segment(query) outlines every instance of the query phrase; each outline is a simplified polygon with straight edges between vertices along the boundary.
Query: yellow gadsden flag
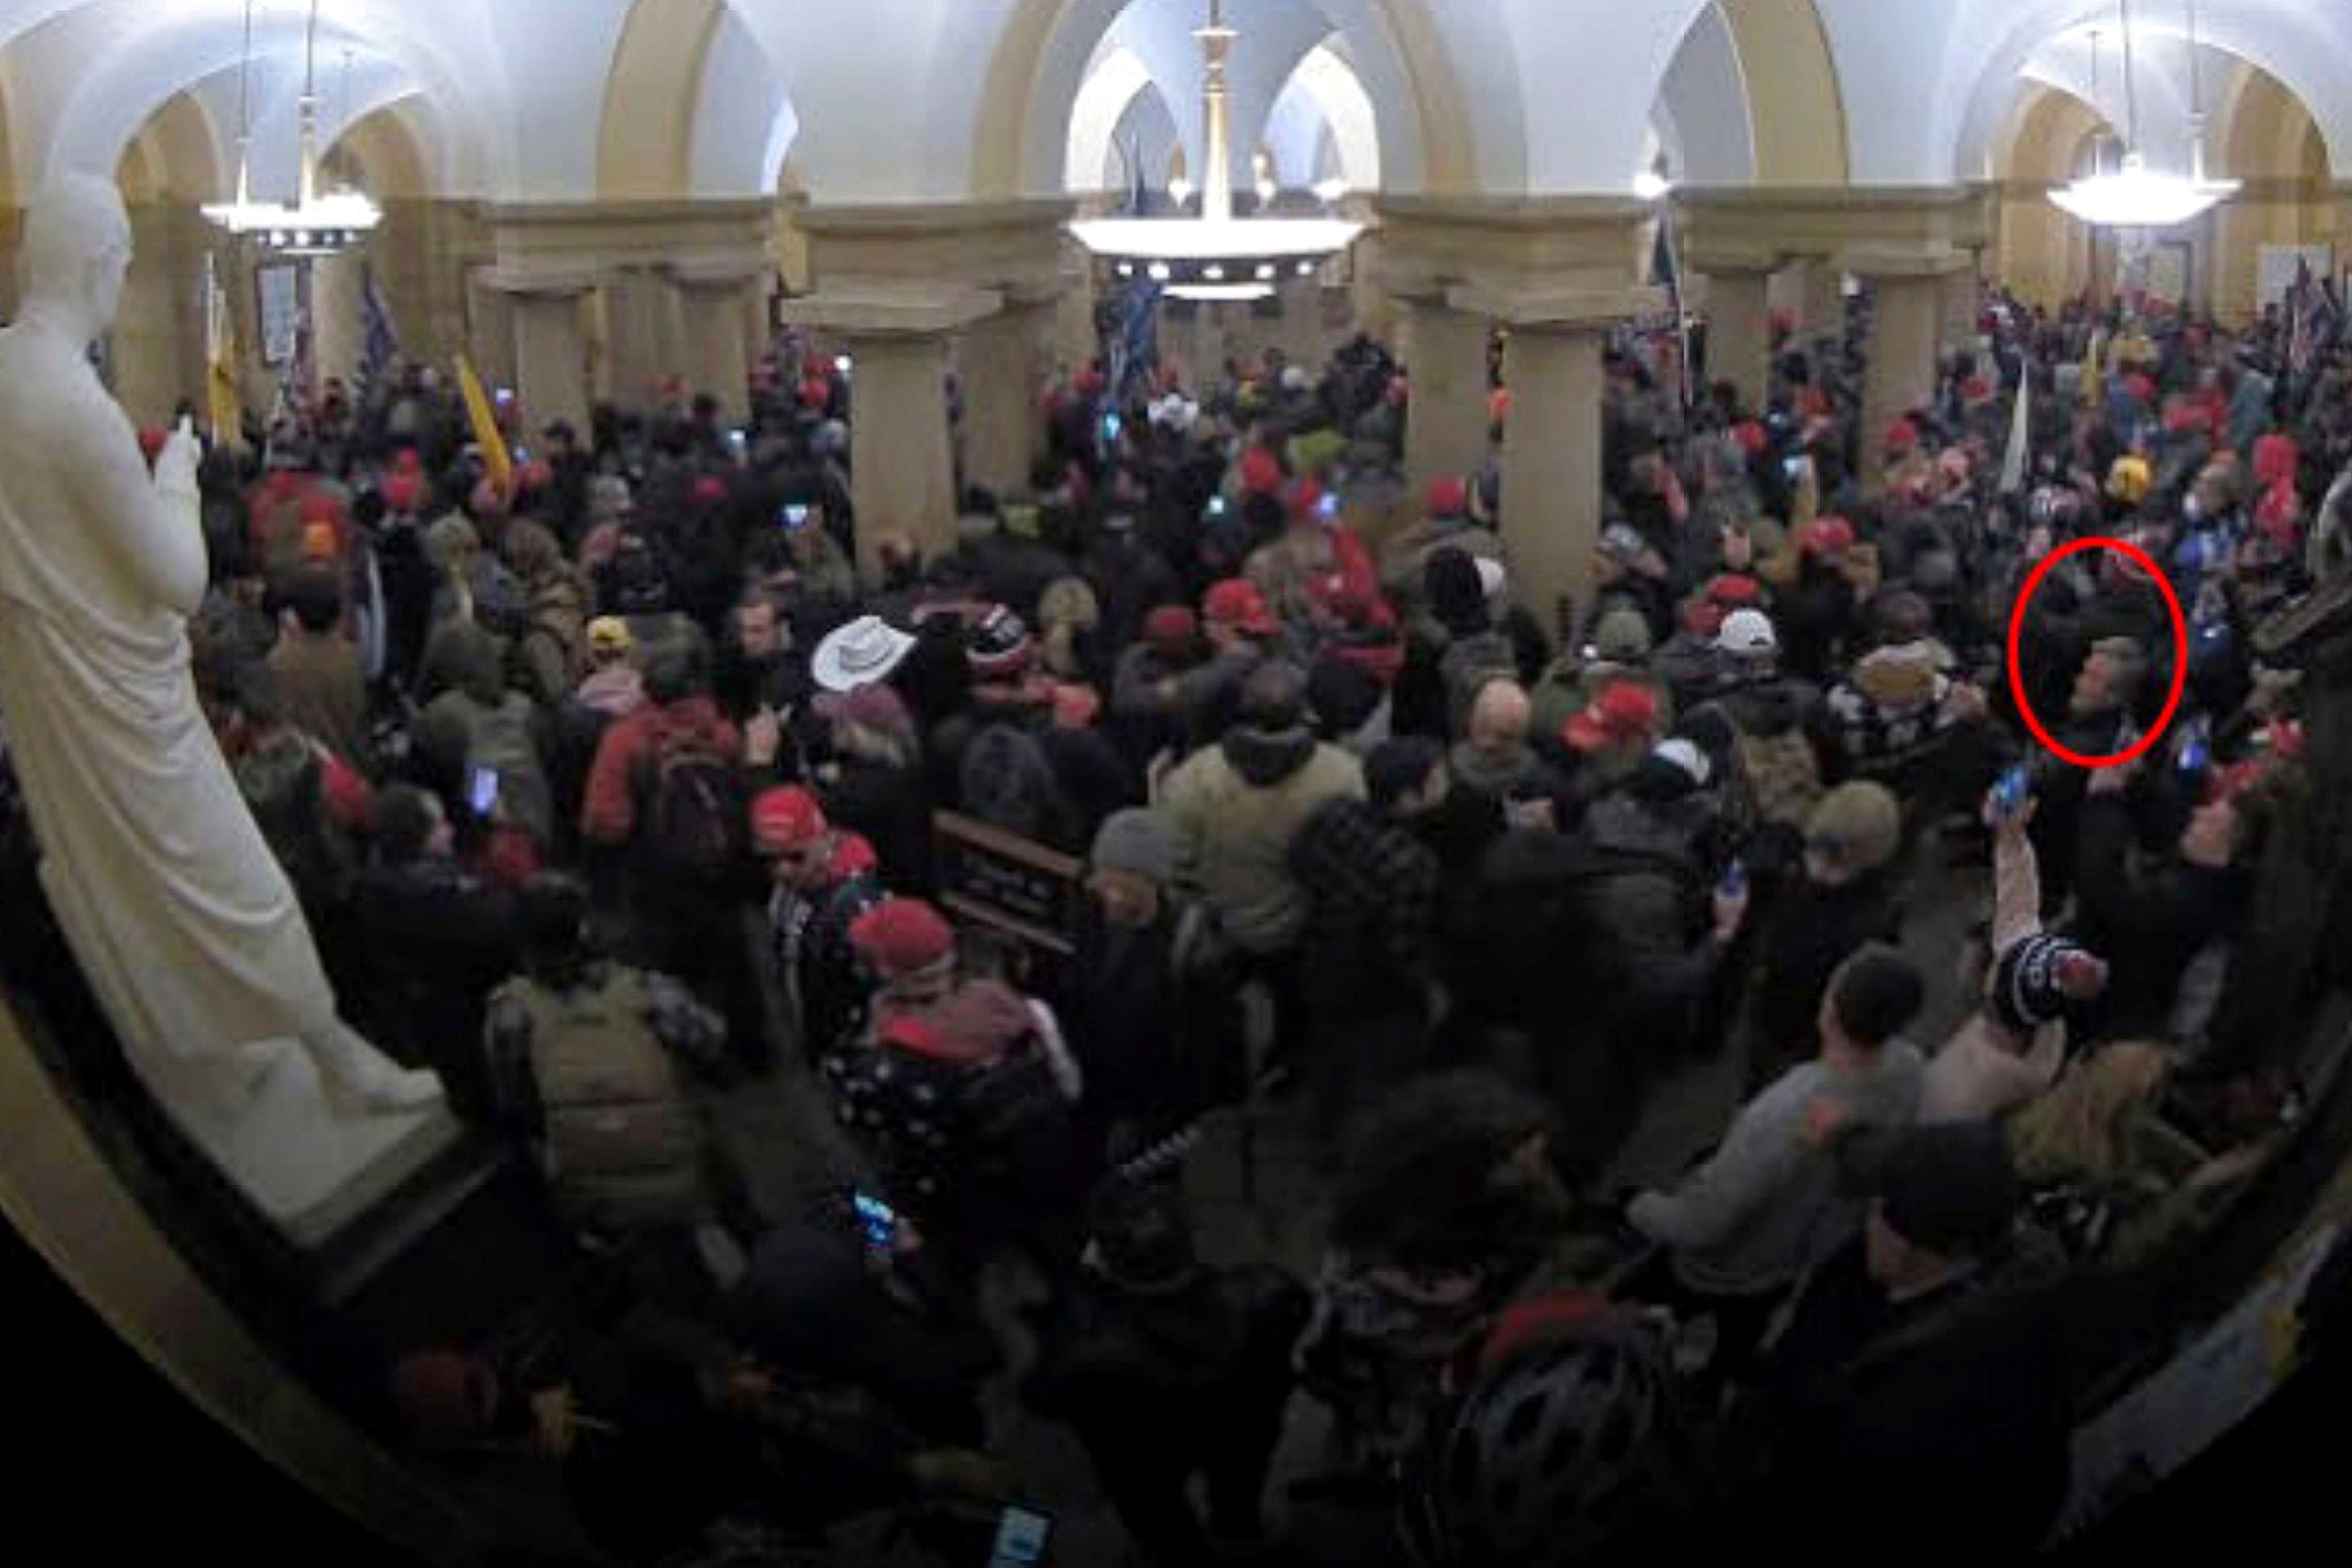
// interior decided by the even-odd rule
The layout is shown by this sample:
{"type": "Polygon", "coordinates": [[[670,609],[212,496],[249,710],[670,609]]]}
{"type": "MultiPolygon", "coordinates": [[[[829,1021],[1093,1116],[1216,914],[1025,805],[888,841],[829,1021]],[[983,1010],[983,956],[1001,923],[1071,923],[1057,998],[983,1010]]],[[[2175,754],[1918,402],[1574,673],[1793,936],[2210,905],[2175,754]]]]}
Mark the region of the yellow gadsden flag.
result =
{"type": "Polygon", "coordinates": [[[467,357],[460,352],[455,364],[471,427],[490,477],[503,495],[511,497],[514,491],[515,472],[511,453],[482,384],[467,357]]]}
{"type": "Polygon", "coordinates": [[[206,331],[207,342],[205,387],[206,415],[215,446],[233,448],[242,444],[242,408],[237,383],[236,342],[229,304],[213,274],[208,257],[206,269],[206,331]]]}

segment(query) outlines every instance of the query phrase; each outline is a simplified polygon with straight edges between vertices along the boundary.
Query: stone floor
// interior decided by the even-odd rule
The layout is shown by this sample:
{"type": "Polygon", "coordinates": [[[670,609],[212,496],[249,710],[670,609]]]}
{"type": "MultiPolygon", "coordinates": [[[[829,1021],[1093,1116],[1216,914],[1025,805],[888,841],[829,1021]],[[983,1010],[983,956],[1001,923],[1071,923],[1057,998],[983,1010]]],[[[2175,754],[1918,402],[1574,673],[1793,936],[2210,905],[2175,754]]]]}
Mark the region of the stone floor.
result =
{"type": "MultiPolygon", "coordinates": [[[[1310,1280],[1320,1258],[1327,1202],[1301,1113],[1279,1099],[1211,1118],[1183,1174],[1204,1261],[1213,1264],[1272,1263],[1310,1280]]],[[[983,1293],[983,1311],[1013,1351],[1014,1370],[986,1393],[992,1453],[1013,1467],[1055,1520],[1058,1561],[1110,1568],[1128,1561],[1124,1533],[1099,1492],[1086,1456],[1066,1429],[1028,1415],[1011,1391],[1031,1349],[1013,1311],[1024,1283],[996,1276],[983,1293]]],[[[809,1194],[856,1179],[862,1162],[831,1119],[807,1068],[789,1059],[772,1076],[713,1099],[719,1134],[751,1184],[753,1202],[770,1220],[793,1213],[809,1194]]],[[[1619,1188],[1670,1182],[1718,1140],[1738,1105],[1747,1076],[1747,1054],[1735,1047],[1682,1068],[1654,1086],[1640,1125],[1622,1153],[1610,1184],[1619,1188]]],[[[1903,946],[1930,982],[1929,1005],[1913,1033],[1927,1049],[1947,1037],[1973,1003],[1960,993],[1955,961],[1987,887],[1983,872],[1950,872],[1924,850],[1915,879],[1903,946]]],[[[1269,1522],[1284,1522],[1287,1485],[1321,1469],[1328,1421],[1320,1405],[1295,1399],[1269,1490],[1269,1522]]]]}

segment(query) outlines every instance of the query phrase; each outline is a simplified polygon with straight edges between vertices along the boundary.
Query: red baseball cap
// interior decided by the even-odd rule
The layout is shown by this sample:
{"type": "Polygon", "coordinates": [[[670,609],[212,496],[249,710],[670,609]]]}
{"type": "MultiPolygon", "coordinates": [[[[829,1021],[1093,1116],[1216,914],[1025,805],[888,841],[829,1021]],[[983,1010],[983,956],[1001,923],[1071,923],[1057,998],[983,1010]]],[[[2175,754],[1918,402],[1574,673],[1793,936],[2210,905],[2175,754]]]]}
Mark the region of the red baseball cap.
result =
{"type": "Polygon", "coordinates": [[[1753,420],[1745,420],[1733,426],[1731,434],[1744,453],[1750,458],[1761,455],[1769,445],[1768,434],[1762,425],[1753,420]]]}
{"type": "Polygon", "coordinates": [[[1240,488],[1244,493],[1275,494],[1281,487],[1283,477],[1279,461],[1273,453],[1261,447],[1252,447],[1242,455],[1238,467],[1240,488]]]}
{"type": "Polygon", "coordinates": [[[1162,605],[1152,610],[1146,616],[1142,626],[1143,640],[1160,651],[1181,650],[1190,647],[1198,635],[1199,627],[1198,618],[1191,609],[1181,605],[1162,605]]]}
{"type": "Polygon", "coordinates": [[[1761,587],[1755,578],[1744,574],[1727,574],[1717,577],[1710,582],[1707,596],[1713,603],[1730,608],[1754,606],[1761,602],[1761,587]]]}
{"type": "Polygon", "coordinates": [[[814,841],[829,830],[825,816],[816,799],[805,787],[785,786],[765,791],[754,799],[751,810],[751,826],[756,848],[767,854],[781,854],[814,841]]]}
{"type": "Polygon", "coordinates": [[[1322,486],[1311,477],[1299,479],[1292,488],[1289,498],[1288,515],[1294,522],[1306,522],[1314,520],[1315,510],[1324,493],[1322,486]]]}
{"type": "Polygon", "coordinates": [[[1204,617],[1210,622],[1230,626],[1250,636],[1272,636],[1276,628],[1271,613],[1257,589],[1243,579],[1229,579],[1214,584],[1208,593],[1202,605],[1204,617]]]}
{"type": "Polygon", "coordinates": [[[423,489],[421,479],[415,473],[403,471],[387,478],[382,487],[383,497],[389,510],[397,514],[406,515],[415,512],[422,501],[423,489]]]}
{"type": "Polygon", "coordinates": [[[1562,733],[1568,744],[1578,752],[1590,752],[1615,745],[1646,741],[1657,726],[1658,711],[1656,695],[1645,686],[1622,681],[1606,684],[1591,704],[1583,711],[1570,718],[1562,733]]]}
{"type": "Polygon", "coordinates": [[[1464,479],[1454,476],[1445,476],[1433,479],[1427,487],[1424,498],[1424,510],[1431,517],[1451,517],[1465,514],[1468,509],[1468,488],[1464,479]]]}
{"type": "Polygon", "coordinates": [[[1905,454],[1916,449],[1920,443],[1920,434],[1917,427],[1910,419],[1897,419],[1887,430],[1883,444],[1885,449],[1891,453],[1905,454]]]}
{"type": "Polygon", "coordinates": [[[701,507],[710,507],[723,504],[727,498],[727,488],[724,480],[716,475],[704,475],[697,478],[690,488],[689,498],[692,504],[701,507]]]}
{"type": "Polygon", "coordinates": [[[894,897],[887,899],[856,919],[849,929],[852,945],[885,975],[896,979],[930,967],[952,956],[955,946],[954,933],[946,921],[928,901],[918,899],[894,897]]]}
{"type": "Polygon", "coordinates": [[[1820,519],[1806,527],[1802,536],[1802,548],[1806,553],[1813,555],[1840,555],[1852,549],[1856,541],[1853,527],[1843,518],[1832,516],[1820,519]]]}

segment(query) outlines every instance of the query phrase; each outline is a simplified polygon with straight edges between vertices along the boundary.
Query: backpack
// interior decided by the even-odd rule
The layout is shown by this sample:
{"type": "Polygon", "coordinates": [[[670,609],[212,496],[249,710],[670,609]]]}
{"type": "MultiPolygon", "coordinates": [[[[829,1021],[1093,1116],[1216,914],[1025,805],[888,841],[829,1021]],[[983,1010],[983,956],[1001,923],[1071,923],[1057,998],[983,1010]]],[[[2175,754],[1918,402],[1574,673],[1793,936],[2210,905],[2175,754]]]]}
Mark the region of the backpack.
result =
{"type": "Polygon", "coordinates": [[[1013,1179],[1045,1169],[1055,1151],[1070,1146],[1073,1108],[1063,1093],[1048,1052],[1033,1034],[998,1058],[969,1068],[960,1096],[966,1132],[978,1173],[990,1178],[1013,1179]]]}
{"type": "Polygon", "coordinates": [[[533,710],[527,698],[509,692],[495,708],[475,704],[475,716],[469,727],[465,762],[468,791],[477,770],[493,770],[498,776],[498,796],[507,816],[542,843],[549,841],[553,821],[553,805],[546,775],[531,731],[533,710]]]}
{"type": "Polygon", "coordinates": [[[599,984],[560,994],[527,979],[513,980],[500,993],[520,1004],[530,1019],[530,1063],[541,1109],[551,1189],[567,1219],[586,1228],[621,1230],[696,1223],[710,1206],[702,1168],[703,1135],[676,1069],[646,1017],[651,998],[637,973],[615,969],[599,984]]]}
{"type": "Polygon", "coordinates": [[[1074,814],[1041,741],[1016,724],[998,720],[984,726],[967,745],[958,767],[958,795],[964,813],[998,829],[1037,843],[1057,844],[1068,841],[1068,827],[1074,814]]]}
{"type": "Polygon", "coordinates": [[[679,728],[660,735],[648,768],[644,837],[655,865],[664,874],[679,880],[706,883],[722,881],[740,864],[746,847],[746,804],[737,768],[698,731],[679,728]]]}

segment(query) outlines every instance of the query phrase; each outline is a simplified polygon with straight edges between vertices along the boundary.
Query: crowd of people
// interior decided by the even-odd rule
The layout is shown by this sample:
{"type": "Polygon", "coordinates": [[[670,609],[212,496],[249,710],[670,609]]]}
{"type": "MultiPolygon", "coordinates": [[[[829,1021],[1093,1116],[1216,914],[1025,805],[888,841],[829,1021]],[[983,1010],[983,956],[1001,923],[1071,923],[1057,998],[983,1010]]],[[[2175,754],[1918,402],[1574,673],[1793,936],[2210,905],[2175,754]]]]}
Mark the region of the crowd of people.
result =
{"type": "Polygon", "coordinates": [[[2185,1226],[2167,1125],[2218,1152],[2292,1119],[2294,1094],[2231,1009],[2265,837],[2305,785],[2297,675],[2256,658],[2256,627],[2344,572],[2352,425],[2345,358],[2303,353],[2276,316],[2237,334],[2143,301],[2047,314],[1991,291],[1977,350],[1948,359],[1935,402],[1877,431],[1857,418],[1865,325],[1808,345],[1782,322],[1764,407],[1717,384],[1686,404],[1638,343],[1610,353],[1594,594],[1560,626],[1514,598],[1511,504],[1496,468],[1402,489],[1408,370],[1360,338],[1319,367],[1258,361],[1121,395],[1090,367],[1040,389],[1045,452],[1018,492],[962,491],[953,546],[933,552],[850,503],[848,374],[793,339],[763,364],[745,427],[681,389],[580,430],[513,425],[510,478],[429,369],[322,405],[204,468],[213,590],[194,630],[199,691],[357,1026],[403,1061],[436,1068],[458,1113],[526,1153],[564,1224],[698,1336],[606,1345],[552,1382],[467,1352],[412,1354],[392,1380],[412,1436],[449,1448],[521,1442],[559,1457],[582,1523],[622,1557],[686,1562],[914,1500],[1017,1496],[987,1445],[977,1390],[1014,1361],[1031,1408],[1075,1431],[1145,1562],[1283,1561],[1263,1494],[1293,1400],[1332,1415],[1330,1509],[1371,1523],[1349,1562],[1664,1561],[1721,1529],[1945,1557],[2031,1546],[2063,1500],[2074,1398],[2098,1333],[2082,1283],[2185,1226]],[[1204,1118],[1294,1100],[1312,1131],[1332,1211],[1319,1278],[1203,1263],[1180,1177],[1204,1118]],[[783,1082],[824,1101],[853,1168],[795,1214],[764,1212],[704,1111],[712,1088],[783,1082]],[[1737,1051],[1751,1094],[1706,1156],[1668,1186],[1618,1186],[1618,1159],[1663,1080],[1737,1051]],[[934,828],[945,811],[1084,867],[1066,930],[979,917],[934,828]],[[1946,1040],[1916,1037],[1930,983],[1902,945],[1919,897],[1990,867],[1961,1026],[1946,1040]],[[1035,1288],[1018,1355],[978,1310],[982,1282],[1009,1258],[1035,1288]]]}

